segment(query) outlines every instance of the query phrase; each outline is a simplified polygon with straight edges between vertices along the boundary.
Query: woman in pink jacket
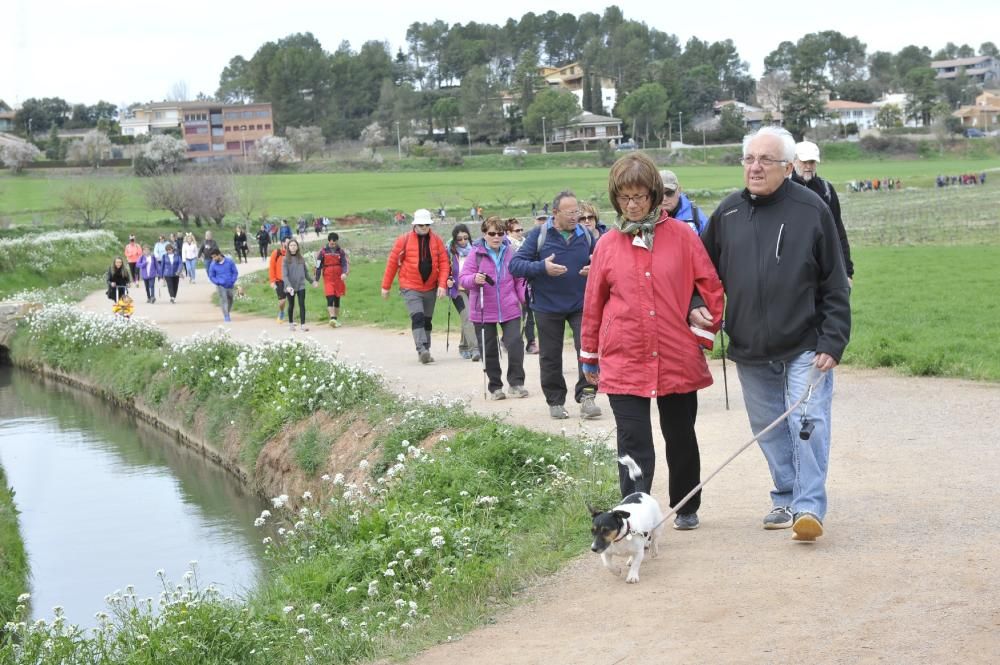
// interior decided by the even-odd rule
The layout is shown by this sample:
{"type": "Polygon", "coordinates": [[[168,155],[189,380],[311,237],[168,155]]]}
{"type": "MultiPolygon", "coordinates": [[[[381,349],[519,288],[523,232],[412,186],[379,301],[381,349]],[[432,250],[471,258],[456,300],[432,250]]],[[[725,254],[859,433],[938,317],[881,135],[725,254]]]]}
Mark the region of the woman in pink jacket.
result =
{"type": "MultiPolygon", "coordinates": [[[[633,153],[615,162],[609,177],[609,198],[618,214],[616,227],[601,237],[595,248],[585,294],[582,327],[581,357],[586,378],[607,395],[616,421],[618,454],[631,456],[643,471],[643,478],[633,481],[623,466],[618,467],[622,497],[635,491],[651,491],[655,465],[655,455],[649,405],[655,399],[665,444],[671,506],[675,505],[700,482],[700,459],[695,429],[698,390],[713,383],[702,348],[711,348],[715,333],[692,329],[687,322],[692,294],[697,290],[716,321],[722,320],[723,286],[698,236],[684,223],[674,219],[660,208],[664,196],[662,180],[654,163],[642,153],[633,153]]],[[[681,509],[674,522],[674,529],[694,529],[699,525],[700,492],[681,509]]]]}
{"type": "Polygon", "coordinates": [[[508,362],[507,380],[510,397],[522,398],[530,394],[524,387],[525,375],[523,363],[524,349],[521,334],[521,307],[523,303],[525,287],[523,279],[513,277],[509,271],[509,265],[515,251],[505,233],[506,223],[498,217],[492,216],[481,223],[484,238],[474,245],[470,256],[464,261],[459,278],[459,285],[469,293],[469,319],[474,323],[480,352],[484,359],[490,397],[494,400],[505,399],[500,365],[497,326],[500,325],[502,344],[506,350],[508,362]]]}

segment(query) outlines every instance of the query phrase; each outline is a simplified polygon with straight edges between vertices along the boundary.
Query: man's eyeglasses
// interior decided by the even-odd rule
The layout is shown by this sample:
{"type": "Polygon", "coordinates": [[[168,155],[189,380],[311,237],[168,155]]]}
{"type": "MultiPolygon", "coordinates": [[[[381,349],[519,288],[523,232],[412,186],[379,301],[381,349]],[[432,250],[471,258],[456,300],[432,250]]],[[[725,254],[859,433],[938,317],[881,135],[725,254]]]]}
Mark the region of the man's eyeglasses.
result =
{"type": "Polygon", "coordinates": [[[501,237],[505,235],[506,234],[502,231],[487,231],[484,235],[491,237],[501,237]]]}
{"type": "Polygon", "coordinates": [[[521,233],[523,232],[523,228],[514,228],[509,230],[510,233],[521,233]]]}
{"type": "Polygon", "coordinates": [[[669,197],[673,196],[677,193],[677,189],[664,189],[664,195],[665,197],[669,197]]]}
{"type": "Polygon", "coordinates": [[[413,226],[421,228],[426,228],[430,226],[430,224],[414,224],[413,226]]]}
{"type": "Polygon", "coordinates": [[[631,196],[627,195],[620,195],[616,196],[616,199],[619,204],[624,207],[631,203],[642,204],[646,202],[649,198],[649,193],[631,196]]]}
{"type": "Polygon", "coordinates": [[[768,168],[777,164],[787,164],[787,160],[780,160],[767,157],[758,157],[751,155],[746,155],[740,159],[743,166],[750,167],[757,163],[763,168],[768,168]]]}
{"type": "Polygon", "coordinates": [[[556,211],[559,213],[565,215],[569,217],[577,217],[580,211],[578,210],[562,210],[556,211]]]}
{"type": "Polygon", "coordinates": [[[582,221],[597,221],[597,217],[594,215],[581,215],[579,219],[582,221]]]}

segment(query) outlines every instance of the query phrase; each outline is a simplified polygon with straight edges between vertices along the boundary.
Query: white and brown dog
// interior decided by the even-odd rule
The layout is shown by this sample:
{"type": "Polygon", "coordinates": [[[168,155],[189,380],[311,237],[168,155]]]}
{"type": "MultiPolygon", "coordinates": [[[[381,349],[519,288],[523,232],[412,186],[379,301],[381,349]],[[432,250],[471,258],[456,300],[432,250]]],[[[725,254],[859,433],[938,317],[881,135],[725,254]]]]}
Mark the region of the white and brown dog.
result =
{"type": "MultiPolygon", "coordinates": [[[[594,539],[590,550],[601,555],[603,566],[616,575],[621,575],[621,568],[613,564],[612,558],[616,556],[627,557],[626,564],[629,568],[626,578],[626,583],[638,583],[640,568],[647,546],[653,558],[658,555],[658,541],[664,522],[662,511],[656,499],[644,492],[635,492],[627,496],[611,510],[599,511],[588,505],[592,518],[592,534],[594,539]]],[[[625,456],[618,461],[628,468],[630,476],[634,479],[641,477],[641,471],[631,457],[625,456]]]]}

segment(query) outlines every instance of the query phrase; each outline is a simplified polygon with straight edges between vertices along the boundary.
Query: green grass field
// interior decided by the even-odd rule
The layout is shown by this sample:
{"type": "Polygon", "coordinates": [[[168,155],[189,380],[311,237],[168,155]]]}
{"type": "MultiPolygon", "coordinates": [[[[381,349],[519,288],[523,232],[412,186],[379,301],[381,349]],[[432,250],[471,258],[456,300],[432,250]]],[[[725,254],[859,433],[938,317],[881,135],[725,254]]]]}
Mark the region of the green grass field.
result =
{"type": "MultiPolygon", "coordinates": [[[[471,205],[482,205],[487,213],[528,215],[532,201],[540,206],[564,188],[574,190],[581,199],[593,200],[606,211],[607,168],[536,167],[484,170],[474,168],[427,171],[276,174],[251,176],[267,203],[268,214],[295,217],[306,212],[337,217],[368,211],[402,210],[409,213],[418,208],[445,206],[451,216],[463,217],[471,205]]],[[[172,217],[166,210],[148,210],[143,199],[143,180],[122,172],[113,173],[65,175],[34,171],[17,177],[0,175],[0,217],[21,224],[62,225],[59,196],[66,188],[83,181],[112,183],[123,188],[127,195],[115,221],[143,225],[172,217]]],[[[906,186],[931,187],[937,173],[977,172],[998,167],[998,159],[859,161],[822,164],[821,174],[842,188],[849,179],[899,177],[906,186]]],[[[739,166],[675,166],[685,190],[697,193],[698,202],[706,207],[715,203],[723,192],[742,187],[742,172],[739,166]]]]}

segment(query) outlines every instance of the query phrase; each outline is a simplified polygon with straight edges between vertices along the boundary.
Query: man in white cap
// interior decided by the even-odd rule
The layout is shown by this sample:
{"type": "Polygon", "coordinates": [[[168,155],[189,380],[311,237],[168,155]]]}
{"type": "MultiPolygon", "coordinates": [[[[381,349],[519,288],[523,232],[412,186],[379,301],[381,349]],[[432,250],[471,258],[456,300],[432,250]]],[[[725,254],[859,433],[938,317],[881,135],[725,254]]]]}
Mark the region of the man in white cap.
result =
{"type": "Polygon", "coordinates": [[[441,238],[431,231],[433,219],[428,209],[418,209],[414,213],[410,231],[398,237],[389,253],[381,287],[382,298],[387,299],[393,282],[398,271],[400,290],[411,319],[411,330],[420,363],[427,364],[435,361],[430,353],[432,322],[436,298],[444,298],[450,271],[450,263],[445,245],[441,238]]]}
{"type": "Polygon", "coordinates": [[[809,189],[821,197],[830,209],[837,229],[849,282],[853,284],[854,265],[851,259],[850,247],[845,228],[842,220],[839,199],[833,185],[817,175],[817,166],[820,162],[820,151],[818,145],[810,141],[803,141],[796,144],[795,149],[794,169],[791,177],[792,181],[809,189]]]}
{"type": "Polygon", "coordinates": [[[696,207],[683,192],[675,172],[668,170],[661,170],[660,174],[664,187],[664,195],[662,208],[667,211],[670,217],[686,222],[700,236],[708,225],[708,219],[701,210],[696,207]]]}

